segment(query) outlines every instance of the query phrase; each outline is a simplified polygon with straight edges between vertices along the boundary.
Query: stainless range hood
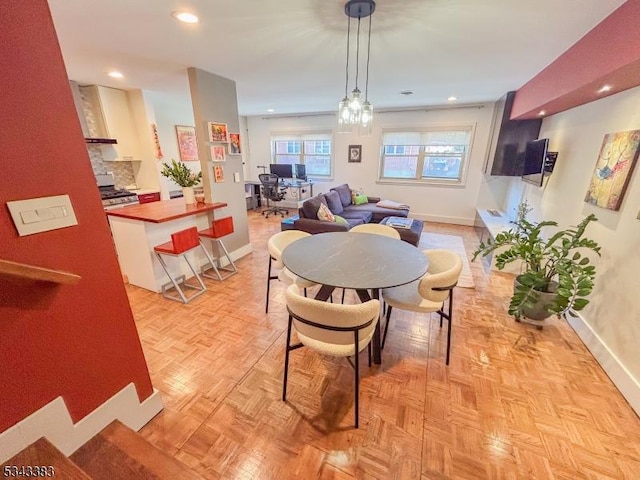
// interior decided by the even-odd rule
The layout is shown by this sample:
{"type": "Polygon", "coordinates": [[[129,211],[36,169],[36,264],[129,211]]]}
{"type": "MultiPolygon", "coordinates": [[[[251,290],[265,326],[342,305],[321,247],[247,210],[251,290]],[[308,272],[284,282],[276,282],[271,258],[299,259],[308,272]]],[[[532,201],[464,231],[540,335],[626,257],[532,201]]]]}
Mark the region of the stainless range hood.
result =
{"type": "MultiPolygon", "coordinates": [[[[77,82],[71,80],[69,81],[78,118],[80,122],[83,135],[85,139],[85,143],[90,144],[99,145],[118,144],[117,140],[112,138],[107,138],[106,135],[100,136],[91,136],[87,121],[79,86],[77,82]]],[[[97,129],[101,129],[101,125],[96,125],[97,129]]],[[[102,131],[105,131],[104,126],[102,126],[102,131]]]]}

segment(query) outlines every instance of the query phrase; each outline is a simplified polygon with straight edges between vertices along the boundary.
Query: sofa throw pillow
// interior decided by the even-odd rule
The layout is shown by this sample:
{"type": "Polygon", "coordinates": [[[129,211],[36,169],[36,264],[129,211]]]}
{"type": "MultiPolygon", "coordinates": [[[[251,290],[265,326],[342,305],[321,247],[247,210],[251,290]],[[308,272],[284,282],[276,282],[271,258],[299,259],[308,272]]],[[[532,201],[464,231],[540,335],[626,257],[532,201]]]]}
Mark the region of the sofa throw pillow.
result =
{"type": "Polygon", "coordinates": [[[353,200],[354,205],[360,205],[368,203],[368,197],[362,194],[359,193],[356,193],[355,197],[354,195],[354,202],[353,200]]]}
{"type": "Polygon", "coordinates": [[[332,191],[336,191],[339,195],[343,207],[346,207],[351,204],[351,192],[347,183],[342,185],[338,186],[331,189],[332,191]]]}
{"type": "Polygon", "coordinates": [[[348,227],[349,225],[348,221],[344,218],[338,215],[334,215],[335,221],[335,223],[346,226],[348,227]]]}
{"type": "Polygon", "coordinates": [[[338,192],[331,191],[324,196],[330,211],[335,215],[338,215],[344,211],[344,208],[340,199],[338,192]]]}
{"type": "Polygon", "coordinates": [[[334,216],[329,209],[325,204],[321,204],[318,210],[317,216],[319,220],[326,221],[334,222],[335,221],[335,217],[334,216]]]}

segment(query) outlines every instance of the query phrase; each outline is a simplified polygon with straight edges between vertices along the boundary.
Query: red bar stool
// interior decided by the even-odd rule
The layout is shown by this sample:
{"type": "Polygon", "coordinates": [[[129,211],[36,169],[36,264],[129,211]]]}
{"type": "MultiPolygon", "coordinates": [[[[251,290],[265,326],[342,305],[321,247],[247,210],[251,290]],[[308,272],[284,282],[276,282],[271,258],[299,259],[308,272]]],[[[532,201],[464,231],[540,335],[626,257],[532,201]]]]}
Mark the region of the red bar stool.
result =
{"type": "Polygon", "coordinates": [[[162,295],[166,298],[187,303],[200,294],[204,293],[206,287],[200,276],[193,267],[186,254],[198,247],[202,247],[198,235],[197,227],[193,227],[177,232],[171,235],[171,241],[154,247],[154,251],[160,263],[171,281],[171,282],[162,286],[162,295]],[[180,275],[175,278],[171,275],[162,255],[181,256],[184,258],[198,282],[199,286],[186,283],[185,275],[180,275]],[[198,290],[188,298],[180,286],[181,283],[183,287],[198,290]],[[172,286],[178,292],[179,297],[168,293],[172,286]]]}
{"type": "Polygon", "coordinates": [[[229,263],[223,267],[220,260],[222,255],[220,255],[214,259],[208,252],[201,241],[204,250],[211,267],[204,267],[200,274],[207,278],[217,279],[221,281],[236,273],[237,269],[224,244],[221,238],[234,232],[233,219],[231,216],[212,221],[212,227],[208,229],[199,231],[198,234],[201,238],[206,238],[211,240],[212,244],[217,242],[219,246],[219,251],[221,250],[229,263]],[[215,276],[206,272],[211,269],[215,272],[215,276]],[[221,271],[228,273],[224,276],[221,273],[221,271]]]}

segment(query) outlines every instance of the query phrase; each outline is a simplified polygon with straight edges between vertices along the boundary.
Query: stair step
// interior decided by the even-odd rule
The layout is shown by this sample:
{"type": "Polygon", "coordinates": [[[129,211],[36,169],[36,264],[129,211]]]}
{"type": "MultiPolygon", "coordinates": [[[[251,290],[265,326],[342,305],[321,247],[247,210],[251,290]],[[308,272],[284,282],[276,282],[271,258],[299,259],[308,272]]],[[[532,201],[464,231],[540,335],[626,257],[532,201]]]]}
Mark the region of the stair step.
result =
{"type": "Polygon", "coordinates": [[[140,479],[153,480],[167,479],[176,480],[204,480],[201,476],[182,463],[158,449],[141,436],[118,421],[114,421],[69,457],[95,480],[136,480],[140,479]]]}
{"type": "Polygon", "coordinates": [[[20,452],[3,464],[0,470],[0,475],[4,476],[18,478],[25,478],[30,477],[43,478],[50,477],[68,480],[92,480],[85,473],[52,444],[44,438],[41,438],[20,452]],[[17,474],[13,475],[14,472],[13,467],[21,468],[25,467],[24,471],[18,470],[17,474]],[[27,467],[31,467],[31,473],[30,475],[27,467]],[[5,467],[9,467],[9,470],[5,473],[5,467]],[[40,467],[40,472],[34,468],[35,467],[40,467]],[[53,475],[50,474],[53,468],[53,475]],[[44,474],[41,473],[44,468],[44,474]]]}

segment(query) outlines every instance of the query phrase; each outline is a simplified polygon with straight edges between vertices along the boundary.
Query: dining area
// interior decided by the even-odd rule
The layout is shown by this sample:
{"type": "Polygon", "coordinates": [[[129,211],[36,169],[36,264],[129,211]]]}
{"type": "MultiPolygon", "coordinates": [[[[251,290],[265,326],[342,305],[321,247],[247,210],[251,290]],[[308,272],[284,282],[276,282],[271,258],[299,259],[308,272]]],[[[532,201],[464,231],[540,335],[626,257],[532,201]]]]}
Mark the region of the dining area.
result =
{"type": "Polygon", "coordinates": [[[267,277],[266,309],[268,313],[270,283],[275,280],[288,284],[285,296],[288,320],[282,400],[287,402],[287,387],[290,352],[306,346],[326,356],[345,357],[354,369],[354,427],[359,428],[359,394],[360,354],[366,350],[368,355],[368,365],[383,368],[383,350],[385,341],[391,326],[392,309],[439,315],[441,330],[446,319],[446,364],[449,364],[452,328],[453,292],[462,268],[462,261],[457,253],[440,249],[422,250],[407,242],[401,240],[397,230],[385,225],[370,224],[344,232],[334,232],[311,235],[305,232],[290,230],[277,233],[268,240],[269,265],[267,277]]]}

